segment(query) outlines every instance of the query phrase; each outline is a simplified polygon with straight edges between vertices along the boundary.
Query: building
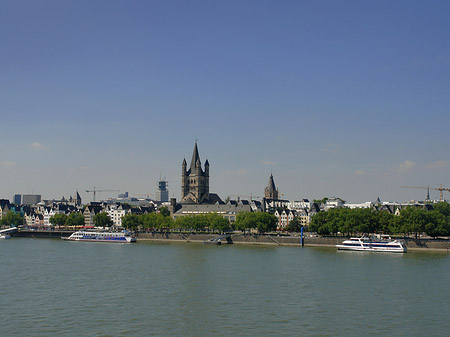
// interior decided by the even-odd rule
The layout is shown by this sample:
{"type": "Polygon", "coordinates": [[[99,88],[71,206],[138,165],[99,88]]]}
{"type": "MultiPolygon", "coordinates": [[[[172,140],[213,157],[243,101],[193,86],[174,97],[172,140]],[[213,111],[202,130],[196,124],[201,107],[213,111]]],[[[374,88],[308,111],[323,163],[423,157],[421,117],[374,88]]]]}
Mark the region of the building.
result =
{"type": "Polygon", "coordinates": [[[276,189],[273,177],[273,176],[271,173],[269,180],[268,186],[265,189],[265,199],[270,200],[278,200],[278,196],[279,194],[277,189],[276,189]]]}
{"type": "Polygon", "coordinates": [[[202,168],[197,145],[196,141],[189,169],[187,169],[187,164],[185,158],[182,163],[182,184],[181,189],[182,193],[181,198],[181,202],[195,203],[198,204],[210,202],[209,187],[209,163],[206,159],[204,166],[204,171],[202,168]]]}
{"type": "Polygon", "coordinates": [[[13,198],[13,204],[20,205],[22,202],[22,195],[20,194],[15,194],[13,198]]]}
{"type": "Polygon", "coordinates": [[[225,204],[218,195],[209,191],[209,163],[206,159],[203,171],[202,167],[196,141],[191,162],[188,170],[187,164],[185,158],[182,163],[182,184],[181,188],[182,192],[182,198],[179,204],[174,197],[170,201],[169,209],[173,218],[184,216],[214,213],[220,214],[231,222],[235,222],[236,216],[239,212],[251,212],[253,207],[258,209],[258,205],[242,200],[238,202],[232,201],[225,204]]]}
{"type": "Polygon", "coordinates": [[[8,213],[11,207],[9,200],[5,199],[0,199],[0,220],[8,213]]]}
{"type": "Polygon", "coordinates": [[[38,204],[41,200],[41,195],[34,194],[31,194],[27,195],[23,195],[23,197],[22,204],[27,205],[33,205],[38,204]]]}
{"type": "Polygon", "coordinates": [[[160,180],[158,184],[158,189],[156,193],[156,201],[161,202],[168,202],[169,200],[169,192],[167,188],[168,186],[168,182],[164,180],[160,180]]]}

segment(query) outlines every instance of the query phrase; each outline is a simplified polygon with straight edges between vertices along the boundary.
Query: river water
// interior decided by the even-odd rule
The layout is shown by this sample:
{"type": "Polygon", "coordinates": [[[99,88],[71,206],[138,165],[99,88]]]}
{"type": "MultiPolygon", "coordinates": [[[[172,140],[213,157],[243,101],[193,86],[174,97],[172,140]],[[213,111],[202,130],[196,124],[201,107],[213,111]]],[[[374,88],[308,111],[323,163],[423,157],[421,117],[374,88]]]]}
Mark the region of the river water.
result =
{"type": "Polygon", "coordinates": [[[450,253],[409,252],[405,254],[342,252],[327,248],[233,245],[213,246],[200,244],[139,242],[135,244],[122,244],[71,242],[55,239],[12,238],[0,241],[0,254],[2,261],[0,272],[0,298],[1,336],[381,336],[446,336],[450,330],[450,253]]]}

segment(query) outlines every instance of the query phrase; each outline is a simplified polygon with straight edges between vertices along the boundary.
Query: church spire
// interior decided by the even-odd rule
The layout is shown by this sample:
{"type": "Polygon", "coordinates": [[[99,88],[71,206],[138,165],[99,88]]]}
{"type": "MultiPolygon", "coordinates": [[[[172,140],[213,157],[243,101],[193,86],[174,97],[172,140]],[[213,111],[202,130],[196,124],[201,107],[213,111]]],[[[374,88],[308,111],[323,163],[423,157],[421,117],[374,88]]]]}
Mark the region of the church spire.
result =
{"type": "Polygon", "coordinates": [[[268,186],[265,189],[265,198],[268,199],[278,200],[278,190],[276,189],[272,173],[271,174],[269,180],[268,186]]]}
{"type": "Polygon", "coordinates": [[[197,162],[197,160],[200,164],[200,159],[198,150],[197,146],[197,142],[195,142],[195,144],[190,166],[191,172],[194,172],[196,168],[197,162]]]}

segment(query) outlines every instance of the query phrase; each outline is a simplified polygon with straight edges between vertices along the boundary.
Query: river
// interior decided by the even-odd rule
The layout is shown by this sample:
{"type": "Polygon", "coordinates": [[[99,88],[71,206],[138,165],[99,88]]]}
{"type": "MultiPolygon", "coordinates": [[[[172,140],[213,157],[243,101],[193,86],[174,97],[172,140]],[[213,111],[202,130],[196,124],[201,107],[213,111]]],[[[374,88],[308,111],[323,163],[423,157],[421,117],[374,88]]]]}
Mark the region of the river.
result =
{"type": "Polygon", "coordinates": [[[344,252],[329,248],[234,245],[215,246],[189,243],[166,243],[142,242],[127,244],[73,242],[55,239],[14,238],[0,241],[0,254],[2,261],[0,273],[0,298],[1,336],[380,336],[445,336],[450,330],[450,253],[410,252],[403,254],[344,252]]]}

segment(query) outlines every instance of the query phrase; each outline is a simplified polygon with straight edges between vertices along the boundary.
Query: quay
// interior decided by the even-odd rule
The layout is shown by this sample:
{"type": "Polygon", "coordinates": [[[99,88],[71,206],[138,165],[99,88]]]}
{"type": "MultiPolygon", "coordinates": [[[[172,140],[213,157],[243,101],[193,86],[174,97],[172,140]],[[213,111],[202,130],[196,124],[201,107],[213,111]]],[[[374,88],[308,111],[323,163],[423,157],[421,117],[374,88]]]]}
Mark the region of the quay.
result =
{"type": "Polygon", "coordinates": [[[11,237],[22,237],[43,238],[55,238],[68,237],[73,233],[76,231],[72,230],[37,230],[23,229],[19,229],[15,231],[10,233],[11,237]]]}
{"type": "MultiPolygon", "coordinates": [[[[302,246],[300,235],[281,235],[259,234],[228,234],[228,239],[221,244],[245,244],[268,245],[291,246],[302,246]]],[[[211,240],[218,237],[218,234],[185,233],[167,232],[162,232],[142,233],[134,233],[138,241],[165,241],[182,242],[203,243],[208,240],[211,240]]],[[[402,240],[404,240],[409,251],[413,251],[417,250],[424,251],[433,251],[450,252],[450,239],[419,239],[407,238],[402,240]]],[[[335,248],[335,246],[345,240],[345,237],[336,237],[304,236],[304,247],[330,247],[335,248]]]]}
{"type": "MultiPolygon", "coordinates": [[[[239,244],[262,245],[295,246],[302,246],[300,235],[282,235],[260,234],[239,234],[234,233],[226,235],[226,240],[222,240],[220,244],[239,244]]],[[[194,243],[203,243],[221,237],[219,234],[191,233],[163,232],[136,232],[135,234],[137,241],[181,242],[194,243]]],[[[443,239],[421,238],[422,239],[404,238],[408,251],[433,251],[450,252],[450,239],[443,239]]],[[[50,238],[54,238],[69,237],[75,230],[41,230],[19,229],[9,233],[13,237],[50,238]]],[[[332,237],[310,236],[305,235],[303,243],[305,247],[334,247],[345,239],[345,237],[332,237]]]]}

